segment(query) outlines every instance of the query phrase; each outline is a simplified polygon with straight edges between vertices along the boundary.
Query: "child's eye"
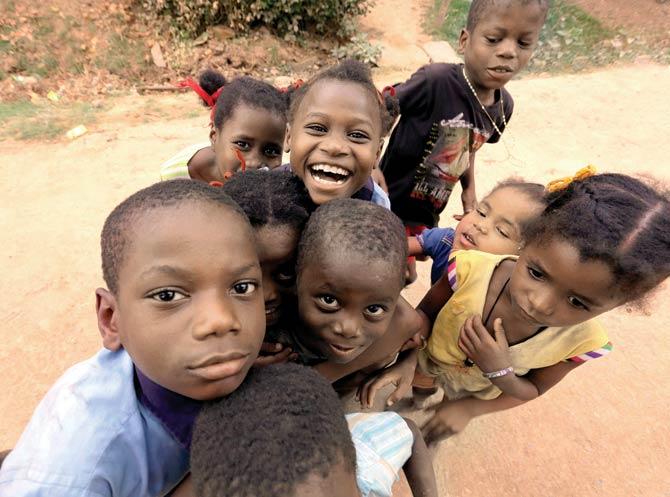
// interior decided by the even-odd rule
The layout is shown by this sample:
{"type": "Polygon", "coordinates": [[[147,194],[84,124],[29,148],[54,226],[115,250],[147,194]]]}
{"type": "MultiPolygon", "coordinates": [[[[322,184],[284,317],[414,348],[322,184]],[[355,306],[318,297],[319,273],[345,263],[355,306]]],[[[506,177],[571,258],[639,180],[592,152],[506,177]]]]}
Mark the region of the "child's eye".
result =
{"type": "Polygon", "coordinates": [[[234,144],[239,150],[246,151],[250,149],[250,144],[247,142],[239,140],[233,142],[234,144]]]}
{"type": "Polygon", "coordinates": [[[518,43],[519,46],[523,48],[527,48],[531,47],[533,43],[529,41],[523,40],[519,40],[518,43]]]}
{"type": "Polygon", "coordinates": [[[359,131],[355,131],[348,134],[353,139],[358,141],[362,141],[370,139],[369,138],[369,137],[366,133],[359,131]]]}
{"type": "Polygon", "coordinates": [[[497,228],[498,233],[503,237],[506,238],[510,238],[508,234],[502,229],[501,228],[497,228]]]}
{"type": "Polygon", "coordinates": [[[337,300],[334,296],[330,295],[323,295],[318,298],[321,305],[331,310],[336,310],[339,305],[338,301],[337,300]]]}
{"type": "Polygon", "coordinates": [[[366,308],[365,312],[369,315],[377,317],[381,316],[386,310],[383,306],[374,304],[375,305],[371,305],[366,308]]]}
{"type": "Polygon", "coordinates": [[[287,271],[282,271],[275,273],[275,279],[277,283],[283,286],[292,286],[295,282],[296,277],[295,272],[287,271]]]}
{"type": "Polygon", "coordinates": [[[543,273],[540,271],[530,266],[528,266],[528,271],[532,278],[537,280],[541,280],[543,277],[543,273]]]}
{"type": "Polygon", "coordinates": [[[276,147],[266,147],[263,152],[265,156],[270,157],[274,157],[272,158],[283,155],[282,154],[282,150],[280,148],[276,147]]]}
{"type": "Polygon", "coordinates": [[[240,282],[233,285],[232,289],[234,294],[239,295],[245,295],[253,293],[257,289],[258,285],[253,282],[240,282]]]}
{"type": "Polygon", "coordinates": [[[573,296],[571,296],[567,298],[569,302],[573,307],[584,310],[588,310],[588,307],[582,301],[577,298],[573,296]]]}
{"type": "Polygon", "coordinates": [[[172,302],[182,300],[187,296],[177,290],[169,289],[160,289],[148,295],[148,297],[161,302],[172,302]]]}
{"type": "Polygon", "coordinates": [[[494,44],[498,41],[498,39],[494,37],[487,36],[484,38],[488,41],[487,42],[494,44]]]}
{"type": "Polygon", "coordinates": [[[486,213],[480,209],[478,209],[476,210],[478,214],[482,217],[486,217],[486,213]]]}
{"type": "Polygon", "coordinates": [[[327,132],[327,128],[323,125],[317,124],[313,123],[315,124],[309,124],[304,127],[314,134],[322,134],[327,132]]]}

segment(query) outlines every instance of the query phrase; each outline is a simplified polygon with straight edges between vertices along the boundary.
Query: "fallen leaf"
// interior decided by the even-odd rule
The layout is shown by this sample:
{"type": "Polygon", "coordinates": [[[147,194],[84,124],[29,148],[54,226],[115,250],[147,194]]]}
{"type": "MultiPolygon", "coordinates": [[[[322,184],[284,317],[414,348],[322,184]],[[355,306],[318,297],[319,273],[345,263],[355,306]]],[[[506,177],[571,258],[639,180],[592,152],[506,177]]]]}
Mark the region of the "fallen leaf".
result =
{"type": "Polygon", "coordinates": [[[153,63],[158,67],[164,68],[168,66],[167,65],[164,58],[159,44],[155,42],[151,49],[151,55],[153,63]]]}

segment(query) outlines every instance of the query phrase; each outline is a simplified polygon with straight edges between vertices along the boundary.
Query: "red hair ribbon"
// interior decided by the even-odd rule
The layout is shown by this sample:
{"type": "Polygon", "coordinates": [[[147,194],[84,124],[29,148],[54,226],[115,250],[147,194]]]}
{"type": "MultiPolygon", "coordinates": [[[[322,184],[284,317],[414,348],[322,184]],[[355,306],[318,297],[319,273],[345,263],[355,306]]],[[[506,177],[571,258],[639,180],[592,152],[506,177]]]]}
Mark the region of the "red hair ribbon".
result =
{"type": "Polygon", "coordinates": [[[211,95],[206,92],[197,82],[190,77],[186,79],[177,83],[177,87],[189,87],[195,91],[203,100],[211,110],[210,115],[210,124],[212,124],[214,120],[215,110],[215,106],[218,99],[224,87],[223,86],[218,89],[211,95]]]}
{"type": "Polygon", "coordinates": [[[288,92],[289,89],[298,90],[304,83],[303,79],[299,79],[287,87],[278,88],[280,92],[284,93],[288,92]]]}
{"type": "Polygon", "coordinates": [[[395,87],[391,86],[388,86],[384,87],[381,93],[383,95],[388,92],[388,93],[391,97],[395,97],[396,96],[396,92],[395,87]]]}
{"type": "Polygon", "coordinates": [[[396,93],[395,88],[392,86],[387,86],[383,88],[381,92],[378,89],[378,96],[379,100],[382,105],[384,104],[384,94],[387,93],[392,97],[395,97],[396,93]]]}
{"type": "Polygon", "coordinates": [[[210,181],[209,184],[210,186],[215,187],[219,187],[219,188],[223,186],[223,183],[219,181],[210,181]]]}
{"type": "Polygon", "coordinates": [[[235,148],[234,152],[241,165],[241,170],[243,173],[246,169],[246,162],[240,150],[235,148]]]}
{"type": "MultiPolygon", "coordinates": [[[[182,88],[189,87],[192,89],[204,100],[208,107],[213,107],[215,104],[215,100],[212,95],[208,94],[199,84],[190,77],[185,80],[181,81],[177,83],[177,86],[182,88]]],[[[219,89],[217,92],[221,91],[219,89]]]]}

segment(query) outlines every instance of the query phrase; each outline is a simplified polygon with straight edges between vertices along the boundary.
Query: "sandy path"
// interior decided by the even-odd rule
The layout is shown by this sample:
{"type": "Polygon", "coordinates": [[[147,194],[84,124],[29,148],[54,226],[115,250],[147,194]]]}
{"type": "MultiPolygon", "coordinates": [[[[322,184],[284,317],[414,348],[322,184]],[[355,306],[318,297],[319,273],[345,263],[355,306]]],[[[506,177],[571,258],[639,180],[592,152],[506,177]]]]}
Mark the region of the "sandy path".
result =
{"type": "MultiPolygon", "coordinates": [[[[0,449],[13,446],[34,407],[52,383],[68,366],[93,354],[100,345],[95,324],[93,288],[101,284],[98,235],[108,211],[130,193],[157,180],[157,164],[183,146],[207,138],[206,117],[147,123],[125,117],[146,106],[146,97],[118,99],[109,119],[75,142],[53,144],[6,142],[0,144],[0,224],[2,228],[0,326],[0,449]]],[[[670,496],[670,473],[662,461],[670,460],[670,431],[666,403],[670,396],[670,343],[661,335],[670,316],[668,290],[658,293],[650,313],[616,311],[604,318],[617,349],[609,358],[584,366],[543,398],[515,410],[474,420],[465,433],[439,446],[435,462],[442,494],[456,496],[520,495],[529,496],[670,496]]],[[[667,158],[670,149],[663,139],[662,131],[670,129],[670,110],[658,90],[670,87],[670,67],[640,65],[574,76],[522,80],[508,85],[516,101],[515,113],[500,145],[484,147],[478,157],[478,189],[482,195],[497,181],[515,173],[540,182],[570,173],[589,162],[604,170],[651,174],[664,181],[670,180],[667,158]]],[[[380,85],[405,78],[426,59],[419,46],[425,39],[415,21],[400,29],[390,19],[415,19],[423,4],[407,2],[390,10],[390,0],[380,0],[377,7],[385,14],[392,37],[383,35],[387,48],[385,71],[379,72],[380,85]]],[[[198,108],[192,96],[153,98],[158,116],[163,109],[198,108]]],[[[425,292],[429,266],[420,266],[420,280],[407,292],[415,302],[425,292]]],[[[442,224],[451,224],[447,215],[442,224]]]]}

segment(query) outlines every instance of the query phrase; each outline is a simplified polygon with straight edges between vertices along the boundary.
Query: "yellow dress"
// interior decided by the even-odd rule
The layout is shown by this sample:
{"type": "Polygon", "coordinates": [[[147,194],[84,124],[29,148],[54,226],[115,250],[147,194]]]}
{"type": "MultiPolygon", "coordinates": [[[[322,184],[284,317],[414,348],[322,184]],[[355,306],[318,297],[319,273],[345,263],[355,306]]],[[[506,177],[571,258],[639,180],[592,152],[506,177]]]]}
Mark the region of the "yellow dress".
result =
{"type": "MultiPolygon", "coordinates": [[[[421,373],[436,377],[439,384],[443,387],[448,398],[453,399],[469,396],[485,399],[494,399],[502,393],[491,381],[482,376],[482,372],[476,365],[468,366],[464,363],[467,358],[458,345],[459,333],[466,318],[474,314],[482,315],[489,282],[496,267],[505,259],[517,260],[517,256],[491,254],[470,250],[452,252],[447,269],[447,275],[454,293],[438,314],[425,350],[419,352],[419,369],[421,373]]],[[[520,343],[510,346],[510,355],[515,374],[522,377],[530,370],[551,366],[563,361],[580,362],[605,355],[611,350],[606,333],[599,323],[593,319],[573,326],[563,327],[549,327],[520,343]]]]}

